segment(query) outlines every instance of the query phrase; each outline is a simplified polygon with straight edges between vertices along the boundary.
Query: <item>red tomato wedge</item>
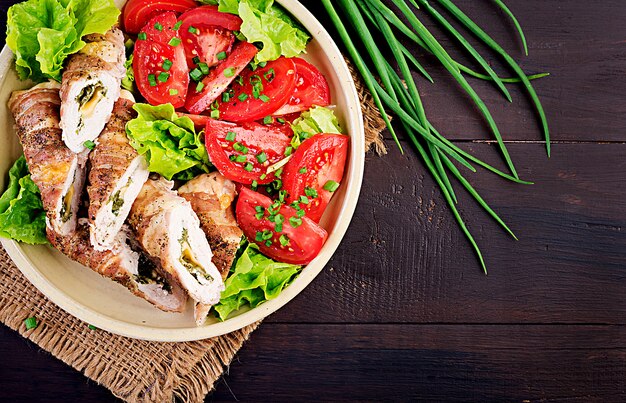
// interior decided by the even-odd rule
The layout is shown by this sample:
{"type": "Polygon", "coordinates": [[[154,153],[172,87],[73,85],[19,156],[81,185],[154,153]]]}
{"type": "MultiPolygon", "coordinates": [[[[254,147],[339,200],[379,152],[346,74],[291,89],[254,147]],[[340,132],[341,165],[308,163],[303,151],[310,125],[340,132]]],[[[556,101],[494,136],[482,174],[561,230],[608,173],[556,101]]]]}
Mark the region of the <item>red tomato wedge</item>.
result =
{"type": "Polygon", "coordinates": [[[205,143],[210,160],[223,176],[231,180],[245,184],[251,184],[255,181],[259,184],[266,184],[272,182],[275,178],[274,173],[267,173],[267,168],[285,158],[284,154],[291,141],[291,137],[285,130],[291,130],[287,124],[282,128],[275,126],[267,126],[254,122],[238,124],[210,119],[207,123],[205,132],[206,136],[205,143]]]}
{"type": "Polygon", "coordinates": [[[238,42],[233,48],[232,52],[201,81],[201,84],[192,83],[185,106],[188,111],[193,114],[199,114],[209,108],[212,102],[216,100],[237,77],[240,73],[259,51],[253,44],[246,42],[238,42]]]}
{"type": "Polygon", "coordinates": [[[197,26],[191,26],[186,30],[181,27],[179,33],[183,42],[188,66],[191,68],[196,67],[197,63],[193,62],[195,58],[199,58],[199,62],[206,63],[208,67],[216,66],[226,55],[230,53],[235,41],[235,35],[230,31],[219,27],[207,25],[201,25],[197,26]],[[224,56],[220,59],[220,53],[224,56]]]}
{"type": "Polygon", "coordinates": [[[203,115],[199,115],[189,114],[181,112],[176,112],[179,117],[187,117],[191,119],[194,124],[195,129],[199,132],[205,129],[207,122],[211,119],[209,116],[203,115]]]}
{"type": "Polygon", "coordinates": [[[196,64],[192,62],[193,57],[198,57],[202,63],[207,63],[209,67],[216,65],[221,59],[217,56],[222,52],[229,53],[232,48],[235,38],[232,31],[239,30],[242,22],[241,18],[235,15],[226,13],[219,12],[217,6],[208,5],[199,7],[190,10],[181,15],[179,19],[182,23],[180,30],[180,34],[184,44],[187,56],[188,64],[191,68],[196,64]]]}
{"type": "Polygon", "coordinates": [[[304,265],[309,263],[318,255],[328,236],[325,230],[307,217],[299,218],[295,209],[288,206],[283,205],[275,209],[271,207],[274,202],[268,197],[243,187],[239,196],[236,207],[236,214],[237,222],[248,239],[258,245],[261,252],[271,258],[281,262],[304,265]],[[276,219],[279,215],[283,217],[277,221],[285,220],[277,232],[276,219]],[[258,210],[264,213],[261,219],[257,218],[258,210]],[[270,211],[274,213],[274,222],[270,221],[270,211]]]}
{"type": "Polygon", "coordinates": [[[165,12],[149,20],[142,30],[135,45],[133,67],[136,83],[139,90],[150,104],[155,105],[166,103],[171,103],[175,108],[182,107],[185,103],[189,79],[184,49],[177,34],[173,28],[177,21],[176,15],[172,12],[165,12]],[[145,39],[141,38],[145,33],[145,39]]]}
{"type": "Polygon", "coordinates": [[[306,216],[318,223],[336,189],[329,191],[325,187],[332,189],[341,182],[348,150],[349,137],[344,135],[330,134],[317,134],[303,142],[293,155],[292,159],[284,167],[282,176],[283,188],[288,192],[287,203],[297,202],[302,197],[306,198],[308,203],[299,203],[300,207],[306,212],[306,216]]]}
{"type": "Polygon", "coordinates": [[[146,23],[156,15],[166,11],[171,11],[179,14],[193,8],[197,7],[197,3],[192,0],[130,0],[126,2],[123,10],[122,19],[124,31],[130,34],[135,34],[139,33],[146,23]]]}
{"type": "Polygon", "coordinates": [[[288,102],[273,114],[276,115],[283,115],[300,112],[307,110],[314,105],[321,106],[327,106],[331,104],[330,89],[327,80],[317,68],[311,64],[300,58],[293,58],[296,68],[297,77],[296,86],[292,95],[288,102]]]}
{"type": "Polygon", "coordinates": [[[221,27],[231,31],[239,31],[241,27],[242,21],[239,16],[232,14],[220,12],[218,10],[218,6],[212,5],[204,5],[206,6],[197,7],[190,10],[181,15],[180,20],[184,22],[180,28],[186,30],[190,25],[197,26],[204,24],[214,26],[221,27]]]}
{"type": "Polygon", "coordinates": [[[249,69],[244,71],[231,87],[233,95],[229,102],[221,103],[219,107],[220,118],[229,121],[237,122],[258,120],[271,115],[289,100],[296,85],[295,65],[292,59],[282,57],[274,61],[269,62],[263,67],[253,71],[249,69]]]}

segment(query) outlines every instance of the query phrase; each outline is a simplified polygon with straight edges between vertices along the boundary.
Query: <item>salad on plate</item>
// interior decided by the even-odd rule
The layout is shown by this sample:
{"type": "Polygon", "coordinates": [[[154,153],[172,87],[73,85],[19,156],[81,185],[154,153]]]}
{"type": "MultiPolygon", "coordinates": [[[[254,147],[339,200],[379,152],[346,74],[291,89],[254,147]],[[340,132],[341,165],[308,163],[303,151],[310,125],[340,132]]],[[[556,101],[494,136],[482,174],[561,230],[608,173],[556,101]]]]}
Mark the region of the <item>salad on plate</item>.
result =
{"type": "Polygon", "coordinates": [[[0,236],[32,244],[50,244],[66,256],[115,281],[158,308],[168,312],[182,312],[192,299],[196,323],[201,326],[212,313],[221,321],[245,305],[253,307],[277,297],[321,250],[329,235],[320,222],[331,199],[341,185],[350,141],[335,117],[328,81],[316,66],[303,58],[310,35],[273,0],[157,0],[129,0],[120,12],[111,0],[29,0],[12,6],[8,11],[7,44],[15,54],[15,69],[20,78],[34,83],[29,89],[13,92],[8,105],[15,121],[15,131],[25,154],[10,169],[8,187],[0,199],[0,236]]]}

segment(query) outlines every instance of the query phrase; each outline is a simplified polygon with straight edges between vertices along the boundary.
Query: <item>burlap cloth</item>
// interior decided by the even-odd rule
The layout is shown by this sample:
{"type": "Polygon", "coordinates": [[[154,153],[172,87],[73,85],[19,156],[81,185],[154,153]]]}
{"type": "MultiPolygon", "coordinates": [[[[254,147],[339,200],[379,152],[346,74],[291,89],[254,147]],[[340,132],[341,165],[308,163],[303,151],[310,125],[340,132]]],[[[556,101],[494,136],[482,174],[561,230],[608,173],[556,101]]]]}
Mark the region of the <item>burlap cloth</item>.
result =
{"type": "MultiPolygon", "coordinates": [[[[115,396],[130,402],[144,401],[161,402],[171,401],[175,398],[190,402],[202,401],[251,333],[260,322],[223,336],[194,342],[170,343],[151,342],[118,336],[107,332],[90,330],[86,324],[57,307],[30,284],[13,263],[4,250],[0,246],[0,321],[94,381],[108,388],[115,396]],[[34,329],[26,330],[23,320],[34,315],[40,324],[34,329]]],[[[380,135],[385,125],[360,79],[354,79],[362,104],[364,117],[367,148],[373,147],[379,153],[384,153],[385,149],[380,135]]]]}

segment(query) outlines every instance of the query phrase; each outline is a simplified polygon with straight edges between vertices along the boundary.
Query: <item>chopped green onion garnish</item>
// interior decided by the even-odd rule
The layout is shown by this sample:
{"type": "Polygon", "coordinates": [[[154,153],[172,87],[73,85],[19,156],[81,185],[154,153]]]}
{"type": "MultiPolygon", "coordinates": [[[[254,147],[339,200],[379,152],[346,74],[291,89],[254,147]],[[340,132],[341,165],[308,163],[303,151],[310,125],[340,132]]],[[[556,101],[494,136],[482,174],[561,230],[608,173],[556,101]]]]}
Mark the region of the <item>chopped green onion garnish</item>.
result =
{"type": "Polygon", "coordinates": [[[201,70],[202,74],[207,75],[209,72],[209,68],[207,64],[201,62],[197,64],[199,69],[201,70]]]}
{"type": "Polygon", "coordinates": [[[261,62],[257,64],[259,65],[258,66],[261,68],[265,67],[267,64],[267,62],[261,62]]]}
{"type": "Polygon", "coordinates": [[[247,159],[245,155],[237,155],[235,158],[235,162],[237,162],[242,163],[247,161],[247,159]]]}
{"type": "Polygon", "coordinates": [[[201,59],[198,56],[194,57],[193,56],[192,62],[195,64],[201,63],[200,62],[201,59]]]}
{"type": "Polygon", "coordinates": [[[287,195],[287,191],[285,190],[280,190],[278,194],[278,200],[282,203],[284,203],[285,199],[287,195]]]}
{"type": "Polygon", "coordinates": [[[291,146],[287,146],[285,150],[284,155],[288,157],[289,156],[293,153],[293,147],[291,146]]]}
{"type": "MultiPolygon", "coordinates": [[[[289,220],[290,225],[294,228],[298,228],[302,223],[302,219],[297,217],[292,216],[289,220]]],[[[303,211],[302,209],[301,211],[303,211]]]]}
{"type": "Polygon", "coordinates": [[[224,70],[223,73],[225,77],[233,77],[235,74],[235,69],[233,67],[229,67],[224,70]]]}
{"type": "Polygon", "coordinates": [[[216,56],[217,60],[222,61],[220,60],[224,60],[227,56],[226,52],[222,51],[223,52],[219,52],[216,56]]]}
{"type": "Polygon", "coordinates": [[[205,84],[201,81],[197,83],[196,88],[196,92],[201,92],[205,86],[205,84]]]}
{"type": "Polygon", "coordinates": [[[279,123],[283,124],[285,123],[285,119],[279,117],[276,119],[279,123]]]}
{"type": "Polygon", "coordinates": [[[156,24],[155,22],[154,28],[159,31],[162,31],[163,29],[163,28],[162,24],[161,24],[157,22],[156,24]]]}
{"type": "Polygon", "coordinates": [[[147,38],[147,36],[145,32],[140,32],[138,35],[138,40],[146,40],[147,38]]]}
{"type": "Polygon", "coordinates": [[[179,93],[177,89],[169,89],[169,95],[174,96],[179,94],[177,93],[179,93]]]}
{"type": "Polygon", "coordinates": [[[88,328],[93,331],[98,330],[98,328],[90,324],[89,323],[88,328]]]}
{"type": "Polygon", "coordinates": [[[282,246],[288,246],[290,242],[288,237],[284,234],[282,234],[279,239],[280,242],[282,246]]]}
{"type": "Polygon", "coordinates": [[[307,172],[307,168],[306,167],[302,167],[299,171],[300,174],[303,174],[307,172]]]}
{"type": "Polygon", "coordinates": [[[164,82],[165,82],[169,79],[170,75],[171,74],[164,72],[160,72],[162,73],[159,73],[158,77],[157,77],[159,81],[164,82]]]}
{"type": "Polygon", "coordinates": [[[163,62],[162,66],[163,70],[168,71],[170,70],[173,64],[169,59],[165,59],[163,62]]]}
{"type": "Polygon", "coordinates": [[[270,116],[266,116],[263,120],[264,124],[272,124],[273,122],[273,118],[270,116]]]}
{"type": "Polygon", "coordinates": [[[272,241],[271,240],[267,240],[265,243],[266,246],[269,247],[272,245],[272,241]]]}
{"type": "Polygon", "coordinates": [[[324,189],[330,192],[335,192],[338,188],[341,185],[335,181],[331,180],[329,180],[325,183],[324,188],[324,189]]]}
{"type": "Polygon", "coordinates": [[[270,98],[267,95],[263,94],[258,97],[258,100],[259,98],[262,102],[266,103],[269,102],[270,98]]]}
{"type": "Polygon", "coordinates": [[[307,205],[309,204],[309,200],[308,197],[304,196],[300,196],[299,200],[300,202],[301,203],[307,205]]]}
{"type": "Polygon", "coordinates": [[[265,174],[263,174],[260,176],[260,180],[265,180],[267,176],[267,174],[263,173],[265,174]]]}
{"type": "Polygon", "coordinates": [[[89,140],[88,140],[83,143],[84,147],[90,150],[92,150],[94,149],[96,145],[93,141],[89,140]]]}
{"type": "Polygon", "coordinates": [[[276,190],[278,190],[282,188],[282,180],[278,179],[277,179],[272,182],[272,187],[276,190]]]}
{"type": "Polygon", "coordinates": [[[229,102],[230,100],[230,94],[228,92],[224,92],[223,94],[222,92],[222,101],[225,102],[229,102]]]}
{"type": "Polygon", "coordinates": [[[181,26],[183,22],[181,21],[183,20],[179,21],[173,26],[174,31],[175,30],[178,30],[181,26]]]}
{"type": "Polygon", "coordinates": [[[266,162],[267,160],[267,154],[266,156],[265,152],[262,152],[256,155],[256,157],[257,161],[262,164],[266,162]]]}
{"type": "Polygon", "coordinates": [[[274,230],[275,228],[275,232],[282,232],[283,228],[283,224],[277,222],[275,225],[274,230]]]}
{"type": "Polygon", "coordinates": [[[238,99],[242,102],[246,101],[248,99],[248,95],[244,93],[240,93],[242,94],[239,94],[238,99]]]}
{"type": "Polygon", "coordinates": [[[24,322],[25,325],[27,330],[30,330],[35,328],[38,326],[37,319],[34,317],[28,317],[24,322]]]}
{"type": "Polygon", "coordinates": [[[188,32],[193,34],[197,34],[198,32],[198,31],[194,26],[190,25],[188,29],[188,32]]]}
{"type": "Polygon", "coordinates": [[[216,110],[212,110],[210,114],[211,118],[215,119],[219,119],[220,115],[220,114],[219,110],[215,109],[216,110]]]}
{"type": "Polygon", "coordinates": [[[192,80],[196,81],[200,81],[202,79],[203,75],[200,69],[199,68],[195,68],[191,70],[189,74],[192,80]]]}
{"type": "Polygon", "coordinates": [[[265,74],[264,72],[264,77],[268,82],[272,82],[275,77],[275,72],[273,68],[270,68],[265,74]]]}
{"type": "Polygon", "coordinates": [[[173,38],[172,37],[168,43],[169,45],[174,47],[178,46],[181,42],[180,38],[174,37],[173,38]]]}
{"type": "Polygon", "coordinates": [[[153,74],[149,74],[148,77],[148,81],[150,86],[154,86],[153,87],[157,85],[156,78],[157,77],[153,74]]]}
{"type": "Polygon", "coordinates": [[[236,133],[231,131],[226,133],[225,139],[230,142],[231,142],[235,141],[236,137],[236,133]]]}
{"type": "Polygon", "coordinates": [[[251,172],[253,169],[253,164],[249,162],[244,166],[245,171],[251,172]]]}
{"type": "Polygon", "coordinates": [[[298,209],[296,213],[297,215],[297,216],[301,218],[305,216],[305,211],[301,209],[299,211],[298,209]]]}
{"type": "MultiPolygon", "coordinates": [[[[256,191],[258,187],[258,182],[255,180],[253,180],[251,185],[251,189],[256,191]]],[[[264,214],[260,215],[263,216],[263,215],[264,214]]]]}
{"type": "Polygon", "coordinates": [[[305,187],[305,195],[311,198],[316,198],[318,197],[318,193],[317,190],[314,189],[309,187],[305,187]]]}

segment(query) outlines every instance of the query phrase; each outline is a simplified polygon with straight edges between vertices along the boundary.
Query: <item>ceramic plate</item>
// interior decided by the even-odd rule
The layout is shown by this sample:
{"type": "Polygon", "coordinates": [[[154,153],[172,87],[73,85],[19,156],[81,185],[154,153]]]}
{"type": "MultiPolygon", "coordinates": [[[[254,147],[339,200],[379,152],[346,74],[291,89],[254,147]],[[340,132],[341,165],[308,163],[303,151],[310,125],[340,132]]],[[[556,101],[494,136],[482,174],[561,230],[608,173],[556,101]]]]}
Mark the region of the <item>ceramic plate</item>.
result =
{"type": "MultiPolygon", "coordinates": [[[[342,185],[326,211],[321,224],[329,233],[329,237],[321,252],[277,298],[252,309],[242,309],[222,323],[210,318],[203,327],[195,327],[191,302],[183,314],[162,312],[143,300],[134,296],[123,287],[70,260],[49,246],[33,246],[2,239],[2,244],[24,275],[45,295],[64,310],[87,323],[116,334],[135,338],[158,341],[185,341],[202,339],[221,335],[244,327],[266,317],[287,303],[305,288],[321,271],[334,253],[346,232],[356,206],[362,181],[364,162],[364,136],[363,121],[359,101],[353,81],[342,55],[328,33],[309,11],[296,0],[278,0],[313,36],[304,57],[317,66],[328,79],[332,92],[332,100],[341,123],[351,138],[350,151],[342,185]]],[[[12,53],[6,46],[0,54],[0,126],[2,130],[0,134],[0,188],[5,189],[9,167],[22,152],[13,128],[13,120],[6,105],[12,91],[29,87],[30,83],[20,82],[12,66],[12,53]]]]}

